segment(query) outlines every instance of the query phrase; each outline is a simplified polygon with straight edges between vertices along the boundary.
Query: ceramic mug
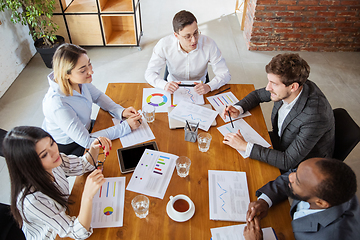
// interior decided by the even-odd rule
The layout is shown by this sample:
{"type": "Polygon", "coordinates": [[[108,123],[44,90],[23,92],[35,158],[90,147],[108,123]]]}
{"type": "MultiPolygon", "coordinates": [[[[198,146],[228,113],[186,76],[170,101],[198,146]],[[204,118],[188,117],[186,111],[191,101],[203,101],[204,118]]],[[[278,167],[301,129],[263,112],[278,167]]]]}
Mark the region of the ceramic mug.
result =
{"type": "Polygon", "coordinates": [[[182,216],[187,214],[188,213],[189,213],[193,206],[192,207],[192,202],[190,198],[185,195],[181,194],[174,196],[170,196],[170,207],[173,211],[175,213],[179,216],[182,216]]]}

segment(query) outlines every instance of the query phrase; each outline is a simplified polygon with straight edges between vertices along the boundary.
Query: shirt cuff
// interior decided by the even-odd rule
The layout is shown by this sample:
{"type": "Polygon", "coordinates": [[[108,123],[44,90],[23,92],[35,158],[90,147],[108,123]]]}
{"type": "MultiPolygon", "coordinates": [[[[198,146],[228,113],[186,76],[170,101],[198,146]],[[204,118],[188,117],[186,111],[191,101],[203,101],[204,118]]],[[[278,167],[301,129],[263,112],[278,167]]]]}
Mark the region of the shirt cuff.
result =
{"type": "Polygon", "coordinates": [[[266,201],[269,206],[269,209],[272,205],[272,201],[266,194],[262,193],[258,198],[257,200],[264,199],[262,200],[266,201]]]}
{"type": "Polygon", "coordinates": [[[244,112],[243,108],[241,106],[237,105],[233,105],[233,107],[234,107],[241,112],[239,113],[241,114],[245,113],[244,112]]]}
{"type": "Polygon", "coordinates": [[[77,217],[74,222],[74,236],[79,239],[83,239],[87,238],[93,233],[93,229],[90,227],[89,231],[85,228],[82,225],[79,221],[77,217]]]}
{"type": "Polygon", "coordinates": [[[248,142],[247,144],[245,153],[246,157],[249,157],[254,145],[253,143],[248,142]]]}

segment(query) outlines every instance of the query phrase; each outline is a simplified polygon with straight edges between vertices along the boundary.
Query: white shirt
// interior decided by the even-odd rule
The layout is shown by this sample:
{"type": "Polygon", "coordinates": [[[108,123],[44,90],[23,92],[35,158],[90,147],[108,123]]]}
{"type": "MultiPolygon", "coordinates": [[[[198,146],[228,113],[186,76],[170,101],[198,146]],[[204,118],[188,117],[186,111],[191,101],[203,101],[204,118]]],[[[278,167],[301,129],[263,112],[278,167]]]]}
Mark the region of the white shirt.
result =
{"type": "MultiPolygon", "coordinates": [[[[278,136],[280,136],[282,126],[284,121],[288,114],[291,110],[299,98],[303,90],[302,88],[300,92],[297,96],[291,103],[287,103],[286,101],[282,100],[283,104],[282,105],[278,111],[278,136]]],[[[248,142],[247,144],[245,153],[246,157],[250,156],[250,154],[253,148],[254,143],[248,142]]],[[[242,107],[238,105],[234,105],[234,107],[240,111],[240,113],[241,115],[244,111],[242,107]]]]}
{"type": "MultiPolygon", "coordinates": [[[[24,200],[23,211],[28,223],[24,220],[22,229],[27,240],[30,240],[55,239],[57,234],[61,237],[70,237],[76,239],[84,239],[88,237],[93,233],[91,228],[89,232],[79,222],[77,217],[67,215],[64,208],[51,198],[39,191],[26,195],[24,200]]],[[[52,170],[55,180],[54,184],[57,185],[61,192],[69,196],[69,184],[65,175],[72,176],[78,176],[95,169],[95,167],[88,162],[85,157],[67,156],[61,153],[61,157],[63,162],[60,166],[52,170]]],[[[22,213],[20,202],[23,192],[18,197],[18,208],[22,218],[25,219],[22,213]]]]}
{"type": "Polygon", "coordinates": [[[145,72],[145,78],[148,83],[155,87],[163,89],[167,83],[160,74],[161,69],[167,64],[169,74],[166,80],[171,81],[193,81],[200,80],[205,83],[208,64],[210,64],[215,75],[215,76],[208,84],[212,91],[217,89],[229,82],[231,78],[230,74],[223,57],[215,42],[210,38],[204,35],[200,35],[196,49],[195,49],[188,53],[181,49],[179,41],[173,34],[159,40],[159,41],[154,48],[152,56],[148,64],[147,70],[145,72]]]}

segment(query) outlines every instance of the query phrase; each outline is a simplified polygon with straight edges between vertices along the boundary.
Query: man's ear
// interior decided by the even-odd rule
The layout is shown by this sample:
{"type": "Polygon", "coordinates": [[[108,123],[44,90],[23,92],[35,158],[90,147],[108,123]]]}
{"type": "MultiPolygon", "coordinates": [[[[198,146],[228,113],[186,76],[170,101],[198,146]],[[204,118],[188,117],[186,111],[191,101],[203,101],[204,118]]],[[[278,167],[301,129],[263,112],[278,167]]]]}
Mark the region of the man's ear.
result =
{"type": "Polygon", "coordinates": [[[174,35],[178,40],[179,37],[177,33],[175,32],[174,31],[174,35]]]}
{"type": "Polygon", "coordinates": [[[300,86],[299,83],[295,82],[291,84],[291,92],[294,92],[298,90],[300,86]]]}
{"type": "Polygon", "coordinates": [[[318,197],[315,201],[315,204],[321,209],[325,209],[331,207],[331,205],[326,201],[319,198],[318,197]]]}

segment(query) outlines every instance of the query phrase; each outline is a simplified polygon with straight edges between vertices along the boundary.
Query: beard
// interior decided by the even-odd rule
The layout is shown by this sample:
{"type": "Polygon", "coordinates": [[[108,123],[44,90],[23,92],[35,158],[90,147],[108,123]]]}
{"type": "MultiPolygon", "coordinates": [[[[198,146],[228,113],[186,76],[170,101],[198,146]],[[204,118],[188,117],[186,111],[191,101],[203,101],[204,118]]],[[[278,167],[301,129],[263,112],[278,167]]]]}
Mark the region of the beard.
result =
{"type": "Polygon", "coordinates": [[[294,199],[307,202],[311,197],[307,196],[301,196],[295,193],[293,189],[292,185],[289,181],[289,186],[291,195],[293,196],[290,196],[294,199]]]}

